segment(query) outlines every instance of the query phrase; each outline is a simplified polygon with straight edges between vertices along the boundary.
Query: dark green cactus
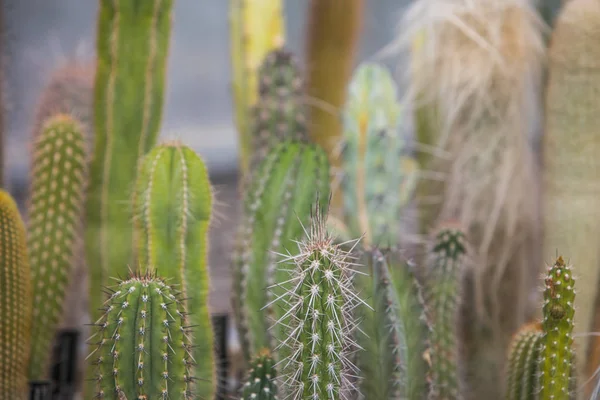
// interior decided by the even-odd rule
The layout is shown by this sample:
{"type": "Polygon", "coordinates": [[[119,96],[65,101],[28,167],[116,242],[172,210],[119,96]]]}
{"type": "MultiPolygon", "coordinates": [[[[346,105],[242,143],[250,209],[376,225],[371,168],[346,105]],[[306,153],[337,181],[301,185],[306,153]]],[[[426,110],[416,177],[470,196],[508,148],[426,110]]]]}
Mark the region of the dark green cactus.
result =
{"type": "Polygon", "coordinates": [[[209,288],[209,276],[207,264],[208,243],[207,236],[212,210],[212,190],[206,168],[202,159],[190,148],[176,141],[172,141],[156,146],[141,161],[134,194],[134,219],[138,261],[138,265],[147,266],[160,266],[160,274],[172,285],[178,285],[187,298],[189,314],[186,318],[188,324],[194,326],[195,345],[193,351],[193,356],[195,361],[194,374],[199,379],[194,393],[203,398],[213,398],[215,391],[215,362],[213,353],[214,339],[208,306],[209,288]]]}
{"type": "Polygon", "coordinates": [[[411,265],[401,256],[400,251],[393,249],[377,249],[363,253],[362,263],[368,268],[355,276],[356,290],[371,308],[362,307],[358,316],[362,333],[358,333],[357,342],[362,349],[358,354],[358,367],[361,373],[360,390],[365,399],[398,399],[421,400],[425,397],[427,385],[426,379],[428,367],[424,358],[428,333],[423,312],[423,301],[420,287],[411,265]]]}
{"type": "Polygon", "coordinates": [[[30,357],[31,324],[32,318],[32,292],[30,270],[27,249],[25,228],[17,207],[13,199],[7,192],[0,190],[0,272],[0,337],[0,398],[9,400],[28,400],[29,391],[27,370],[30,357]]]}
{"type": "Polygon", "coordinates": [[[538,392],[538,370],[540,350],[543,334],[540,323],[531,323],[521,328],[515,335],[512,341],[508,359],[508,380],[506,390],[506,400],[534,400],[538,392]]]}
{"type": "Polygon", "coordinates": [[[87,160],[86,143],[81,124],[70,116],[63,114],[58,114],[48,119],[36,137],[33,147],[31,190],[28,208],[28,249],[34,290],[32,336],[32,354],[29,370],[29,379],[38,380],[47,378],[52,345],[56,328],[62,317],[65,297],[72,271],[81,256],[85,192],[87,181],[87,160]]]}
{"type": "Polygon", "coordinates": [[[192,371],[194,360],[191,353],[193,332],[187,327],[181,293],[150,272],[143,275],[137,274],[124,281],[119,282],[106,304],[104,315],[97,324],[98,333],[91,339],[96,343],[97,347],[89,356],[95,366],[96,398],[113,399],[194,399],[193,378],[192,371]]]}
{"type": "Polygon", "coordinates": [[[274,366],[274,361],[269,350],[263,348],[252,361],[249,368],[248,377],[242,388],[241,400],[275,400],[277,399],[276,370],[274,366]]]}

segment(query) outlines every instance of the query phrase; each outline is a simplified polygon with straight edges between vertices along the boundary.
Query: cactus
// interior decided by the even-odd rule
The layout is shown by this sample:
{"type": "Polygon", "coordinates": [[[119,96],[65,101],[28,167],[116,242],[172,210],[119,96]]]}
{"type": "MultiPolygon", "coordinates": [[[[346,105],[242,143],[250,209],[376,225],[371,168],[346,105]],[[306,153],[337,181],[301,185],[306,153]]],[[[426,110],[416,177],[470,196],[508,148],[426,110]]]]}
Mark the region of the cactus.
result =
{"type": "Polygon", "coordinates": [[[275,323],[284,326],[285,336],[279,339],[278,349],[287,348],[286,357],[281,360],[279,373],[283,381],[280,388],[285,396],[295,399],[329,399],[334,400],[345,399],[357,393],[352,383],[352,378],[358,371],[349,359],[356,346],[353,336],[356,325],[353,314],[357,306],[366,305],[356,294],[352,286],[352,276],[354,272],[350,267],[354,259],[349,254],[333,243],[333,239],[327,232],[325,214],[317,202],[312,215],[308,235],[300,242],[298,251],[282,261],[293,264],[290,270],[282,266],[288,276],[287,291],[273,301],[283,308],[285,317],[275,323]]]}
{"type": "Polygon", "coordinates": [[[538,392],[538,368],[540,351],[543,335],[541,324],[536,322],[524,326],[514,335],[511,345],[508,360],[508,380],[506,390],[506,400],[533,400],[538,392]]]}
{"type": "Polygon", "coordinates": [[[396,246],[399,242],[397,225],[390,225],[400,220],[401,211],[411,198],[416,181],[417,162],[409,156],[406,141],[400,133],[402,108],[397,99],[397,87],[390,74],[385,68],[376,64],[366,63],[359,66],[351,80],[343,113],[342,168],[343,173],[342,184],[345,221],[351,236],[356,237],[364,234],[363,245],[396,246]]]}
{"type": "MultiPolygon", "coordinates": [[[[272,50],[280,47],[284,44],[285,36],[285,22],[282,11],[283,7],[283,0],[230,0],[230,37],[232,46],[231,50],[233,77],[233,96],[235,112],[235,117],[240,143],[240,171],[244,174],[249,171],[250,162],[253,151],[250,131],[251,127],[251,108],[255,105],[259,95],[259,78],[257,72],[266,55],[272,50]]],[[[245,181],[244,175],[241,181],[245,181]]]]}
{"type": "Polygon", "coordinates": [[[4,398],[13,400],[26,400],[29,394],[28,377],[27,371],[30,358],[31,325],[32,317],[32,292],[30,271],[28,258],[25,228],[16,204],[12,198],[7,192],[0,190],[0,272],[0,317],[0,352],[1,356],[0,367],[0,393],[4,398]]]}
{"type": "Polygon", "coordinates": [[[87,182],[86,144],[80,123],[68,115],[58,114],[48,119],[35,140],[33,149],[31,189],[28,207],[27,242],[34,290],[31,361],[29,367],[29,379],[39,380],[48,378],[49,359],[57,325],[62,317],[65,295],[73,268],[81,255],[82,245],[81,240],[85,190],[87,182]]]}
{"type": "Polygon", "coordinates": [[[572,363],[574,355],[573,348],[574,304],[575,296],[573,271],[570,265],[566,264],[563,258],[559,256],[554,264],[548,268],[545,280],[543,315],[542,325],[544,333],[542,343],[539,369],[540,373],[540,400],[570,400],[571,381],[575,375],[572,363]]]}
{"type": "Polygon", "coordinates": [[[133,274],[127,279],[118,283],[106,303],[105,312],[97,324],[96,341],[97,346],[89,356],[96,368],[97,398],[151,399],[162,398],[192,399],[193,387],[193,377],[191,370],[194,359],[191,353],[190,331],[185,322],[185,313],[181,294],[149,270],[144,274],[133,274]]]}
{"type": "Polygon", "coordinates": [[[176,141],[172,141],[156,146],[141,161],[134,193],[134,218],[138,265],[159,268],[158,272],[172,285],[179,285],[187,300],[189,314],[186,318],[186,322],[195,327],[193,336],[195,344],[192,354],[195,361],[194,374],[198,378],[195,393],[204,398],[213,398],[215,389],[215,362],[213,352],[214,339],[208,307],[209,277],[206,258],[208,249],[207,234],[211,216],[212,204],[212,192],[207,171],[202,159],[191,149],[176,141]]]}
{"type": "Polygon", "coordinates": [[[241,400],[277,400],[277,386],[275,382],[276,372],[273,359],[268,349],[262,349],[254,359],[250,365],[248,376],[242,390],[241,400]]]}
{"type": "Polygon", "coordinates": [[[426,378],[428,367],[423,356],[426,350],[426,340],[428,333],[423,314],[423,300],[421,296],[421,290],[411,265],[402,258],[399,251],[394,249],[376,249],[363,253],[363,263],[369,268],[363,273],[356,274],[355,279],[356,290],[370,308],[361,307],[358,317],[361,322],[361,331],[357,335],[356,340],[362,350],[358,352],[357,366],[361,372],[360,386],[361,392],[365,399],[398,399],[421,400],[425,397],[427,385],[426,378]]]}
{"type": "Polygon", "coordinates": [[[277,256],[291,249],[304,235],[303,225],[306,225],[311,205],[318,196],[322,198],[329,196],[329,170],[326,155],[318,146],[287,140],[274,147],[262,162],[244,200],[244,220],[240,228],[238,248],[235,256],[233,276],[234,312],[243,342],[242,344],[246,359],[260,349],[269,346],[273,337],[281,334],[276,327],[274,332],[267,331],[271,324],[269,318],[279,319],[279,309],[271,307],[263,308],[270,300],[269,296],[271,292],[265,291],[265,287],[280,281],[276,270],[277,256]]]}

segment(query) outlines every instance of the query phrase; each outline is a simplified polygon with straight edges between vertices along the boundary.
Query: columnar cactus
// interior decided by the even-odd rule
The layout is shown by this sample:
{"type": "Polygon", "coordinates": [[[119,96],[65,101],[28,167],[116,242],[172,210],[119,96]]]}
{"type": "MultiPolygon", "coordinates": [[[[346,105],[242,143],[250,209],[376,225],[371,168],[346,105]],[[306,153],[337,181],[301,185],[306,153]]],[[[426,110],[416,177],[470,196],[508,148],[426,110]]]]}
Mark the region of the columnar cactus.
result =
{"type": "Polygon", "coordinates": [[[242,388],[241,400],[277,400],[276,370],[274,366],[274,361],[269,350],[263,348],[255,357],[252,361],[249,368],[248,377],[242,388]]]}
{"type": "Polygon", "coordinates": [[[376,249],[364,252],[361,262],[368,266],[364,272],[361,268],[355,278],[356,290],[370,308],[362,307],[358,310],[361,332],[357,332],[356,339],[361,349],[357,354],[357,366],[360,371],[360,390],[365,399],[398,399],[421,400],[425,398],[427,385],[426,379],[428,368],[424,357],[428,334],[427,326],[425,322],[421,289],[411,265],[403,258],[397,249],[376,249]]]}
{"type": "Polygon", "coordinates": [[[62,317],[66,291],[72,271],[82,254],[83,246],[81,239],[83,228],[84,200],[87,181],[87,162],[86,141],[80,123],[69,115],[59,114],[46,120],[33,145],[32,174],[27,226],[28,238],[27,244],[34,290],[32,336],[32,354],[29,370],[30,379],[38,380],[47,378],[51,348],[57,325],[62,317]]]}
{"type": "Polygon", "coordinates": [[[13,198],[6,192],[0,189],[0,329],[0,393],[4,398],[14,400],[28,400],[28,375],[27,371],[30,358],[31,325],[32,317],[32,293],[30,269],[28,258],[25,227],[13,198]]]}
{"type": "Polygon", "coordinates": [[[95,366],[96,397],[112,399],[193,399],[193,381],[192,366],[195,361],[191,353],[192,346],[190,329],[185,322],[185,313],[181,294],[151,272],[130,276],[127,280],[119,282],[106,304],[105,313],[96,325],[98,330],[92,339],[98,345],[89,356],[95,366]]]}
{"type": "Polygon", "coordinates": [[[278,327],[270,331],[271,319],[278,320],[282,315],[279,308],[270,306],[264,307],[271,301],[270,292],[265,290],[266,286],[285,281],[277,272],[278,254],[285,254],[296,246],[295,241],[299,240],[306,234],[303,225],[307,225],[311,206],[318,197],[326,199],[329,195],[329,171],[326,153],[317,146],[288,140],[274,147],[262,162],[246,194],[244,202],[244,212],[237,252],[234,258],[233,285],[234,307],[237,323],[242,335],[243,347],[246,357],[271,344],[271,340],[281,334],[278,327]]]}
{"type": "Polygon", "coordinates": [[[538,392],[539,388],[538,380],[539,376],[539,360],[541,344],[543,336],[541,325],[536,322],[524,326],[516,333],[512,341],[508,358],[508,378],[506,390],[506,400],[533,400],[538,392]]]}
{"type": "Polygon", "coordinates": [[[209,398],[214,397],[215,385],[215,362],[213,352],[214,339],[208,306],[209,278],[207,263],[207,235],[212,209],[212,191],[207,171],[203,161],[193,150],[177,141],[173,141],[156,146],[142,159],[134,192],[134,220],[138,265],[150,268],[157,267],[161,275],[171,285],[178,285],[187,298],[188,315],[185,322],[195,327],[193,334],[195,345],[192,352],[195,361],[194,375],[199,379],[195,391],[198,396],[209,398]]]}
{"type": "Polygon", "coordinates": [[[288,276],[289,287],[285,293],[276,299],[275,303],[284,309],[284,317],[275,323],[284,326],[285,337],[281,339],[277,349],[286,348],[285,358],[280,361],[281,368],[278,372],[282,379],[281,390],[286,398],[315,400],[320,399],[337,400],[355,396],[358,392],[353,386],[352,379],[358,372],[356,366],[352,364],[350,357],[356,346],[353,336],[356,325],[353,314],[355,307],[366,304],[357,296],[352,286],[352,257],[339,246],[334,243],[326,228],[326,216],[317,204],[310,224],[308,236],[300,242],[298,251],[284,260],[293,263],[290,271],[284,264],[280,267],[288,276]]]}

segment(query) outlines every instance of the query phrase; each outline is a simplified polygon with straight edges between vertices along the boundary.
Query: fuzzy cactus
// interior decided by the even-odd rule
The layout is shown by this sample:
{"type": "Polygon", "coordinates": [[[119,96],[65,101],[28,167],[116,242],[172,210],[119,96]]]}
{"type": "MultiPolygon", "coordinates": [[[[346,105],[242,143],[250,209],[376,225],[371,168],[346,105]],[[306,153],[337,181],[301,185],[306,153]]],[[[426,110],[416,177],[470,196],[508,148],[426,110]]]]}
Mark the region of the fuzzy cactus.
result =
{"type": "Polygon", "coordinates": [[[506,400],[525,400],[534,399],[538,391],[538,379],[539,375],[538,370],[541,343],[543,336],[542,328],[540,323],[535,322],[524,326],[517,332],[513,338],[510,349],[507,363],[508,369],[507,375],[506,400]]]}
{"type": "Polygon", "coordinates": [[[0,397],[13,400],[27,400],[29,395],[28,376],[28,366],[30,358],[30,350],[32,311],[32,298],[31,275],[28,257],[25,227],[13,198],[6,192],[0,189],[0,272],[0,336],[0,397]]]}
{"type": "Polygon", "coordinates": [[[181,293],[150,272],[130,276],[127,280],[121,281],[112,290],[112,294],[104,307],[104,314],[97,324],[97,331],[91,340],[97,347],[88,355],[95,368],[96,397],[110,399],[193,399],[194,377],[192,373],[192,367],[195,360],[191,354],[192,346],[190,329],[185,322],[185,312],[181,293]]]}
{"type": "Polygon", "coordinates": [[[274,361],[270,352],[268,349],[262,349],[251,362],[247,378],[242,388],[240,400],[277,400],[276,371],[274,365],[274,361]]]}
{"type": "Polygon", "coordinates": [[[421,400],[425,398],[427,385],[426,379],[428,368],[424,356],[428,334],[424,316],[422,292],[411,264],[402,257],[400,251],[393,249],[377,249],[363,253],[361,263],[367,266],[365,270],[355,276],[355,286],[358,293],[369,307],[359,308],[358,318],[361,322],[361,332],[357,332],[356,340],[362,350],[357,353],[357,366],[360,371],[360,390],[365,399],[398,399],[421,400]]]}
{"type": "Polygon", "coordinates": [[[307,237],[300,241],[298,251],[283,260],[292,263],[291,267],[283,265],[279,268],[286,272],[288,285],[285,293],[276,298],[275,303],[284,310],[284,317],[275,322],[284,328],[285,336],[280,339],[277,349],[286,349],[278,371],[282,381],[280,388],[285,398],[318,400],[323,399],[338,400],[356,396],[358,392],[352,381],[358,372],[357,368],[351,361],[351,356],[357,347],[354,337],[356,322],[354,318],[355,308],[367,305],[354,291],[352,281],[354,271],[350,268],[354,261],[351,255],[335,244],[326,227],[326,217],[318,202],[312,215],[307,237]]]}
{"type": "Polygon", "coordinates": [[[402,108],[398,100],[397,86],[388,70],[378,64],[366,63],[359,66],[351,80],[343,113],[342,160],[342,187],[344,210],[344,219],[351,236],[356,237],[364,234],[364,245],[394,246],[399,244],[398,227],[393,224],[400,220],[401,212],[411,198],[416,182],[417,165],[415,160],[410,157],[406,139],[401,131],[402,116],[402,108]]]}
{"type": "Polygon", "coordinates": [[[85,190],[87,182],[86,142],[80,123],[69,115],[59,114],[48,119],[36,139],[33,148],[31,189],[28,207],[27,242],[34,291],[32,335],[32,354],[29,370],[30,379],[38,380],[47,378],[52,344],[57,326],[63,315],[64,302],[72,271],[81,257],[85,190]]]}
{"type": "Polygon", "coordinates": [[[212,209],[212,190],[206,168],[201,158],[190,148],[176,141],[172,141],[156,146],[142,159],[134,192],[134,220],[138,265],[158,268],[158,272],[172,285],[178,285],[186,297],[189,313],[186,317],[186,322],[195,327],[193,334],[195,345],[192,352],[195,361],[194,374],[199,379],[194,392],[201,397],[212,398],[215,392],[215,362],[213,352],[214,339],[208,306],[209,276],[207,265],[207,254],[208,250],[207,235],[212,209]]]}
{"type": "Polygon", "coordinates": [[[329,171],[327,157],[323,150],[314,145],[287,140],[274,147],[260,165],[256,175],[245,196],[243,222],[240,228],[238,246],[234,259],[233,283],[234,309],[238,327],[241,332],[243,350],[247,359],[252,354],[265,347],[269,347],[273,338],[281,334],[278,327],[271,330],[272,320],[277,320],[282,316],[279,307],[264,307],[272,300],[270,291],[266,291],[264,287],[286,280],[279,277],[277,271],[278,254],[284,254],[295,247],[295,241],[299,240],[306,234],[303,225],[307,225],[311,206],[318,197],[326,199],[329,195],[329,171]]]}

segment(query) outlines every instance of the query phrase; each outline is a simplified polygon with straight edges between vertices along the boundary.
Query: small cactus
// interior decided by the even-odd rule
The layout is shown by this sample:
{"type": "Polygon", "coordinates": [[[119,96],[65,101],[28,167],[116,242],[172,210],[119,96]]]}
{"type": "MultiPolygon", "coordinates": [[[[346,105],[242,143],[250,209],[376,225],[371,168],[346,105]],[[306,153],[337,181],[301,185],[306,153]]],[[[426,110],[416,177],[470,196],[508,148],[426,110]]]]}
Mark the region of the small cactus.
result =
{"type": "Polygon", "coordinates": [[[0,190],[0,326],[0,394],[3,399],[18,400],[26,400],[29,394],[28,377],[27,371],[30,358],[31,325],[32,317],[32,292],[29,262],[28,258],[25,228],[17,207],[13,199],[7,192],[0,190]]]}
{"type": "Polygon", "coordinates": [[[191,333],[185,322],[184,311],[181,294],[151,272],[129,276],[129,279],[119,282],[106,304],[104,315],[97,324],[96,348],[89,356],[96,367],[96,397],[111,399],[192,399],[193,387],[192,365],[195,361],[191,353],[191,333]]]}
{"type": "Polygon", "coordinates": [[[276,372],[273,359],[268,349],[262,349],[250,364],[248,377],[242,389],[242,394],[239,400],[277,400],[277,387],[275,382],[276,372]]]}
{"type": "Polygon", "coordinates": [[[541,324],[536,322],[524,326],[514,336],[510,349],[508,360],[508,380],[506,390],[506,400],[533,400],[538,392],[538,370],[540,350],[543,335],[541,324]]]}

